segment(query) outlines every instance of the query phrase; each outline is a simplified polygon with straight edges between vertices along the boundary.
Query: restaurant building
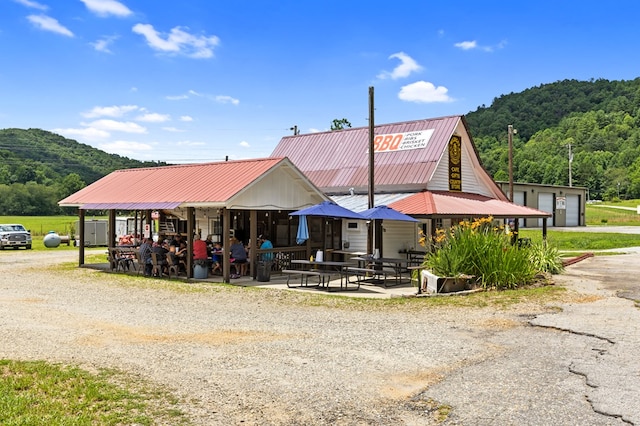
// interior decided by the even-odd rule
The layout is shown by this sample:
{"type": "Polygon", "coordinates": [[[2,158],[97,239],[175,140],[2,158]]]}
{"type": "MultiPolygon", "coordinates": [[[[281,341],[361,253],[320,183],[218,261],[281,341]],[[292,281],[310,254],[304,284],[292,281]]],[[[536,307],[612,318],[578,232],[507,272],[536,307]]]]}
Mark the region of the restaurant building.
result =
{"type": "MultiPolygon", "coordinates": [[[[375,126],[375,133],[371,139],[368,127],[355,128],[283,137],[272,153],[273,158],[286,157],[320,189],[338,204],[357,212],[379,205],[386,205],[421,220],[419,227],[409,223],[384,221],[375,233],[375,248],[381,247],[388,256],[418,247],[419,231],[431,236],[437,228],[445,228],[461,220],[490,216],[503,220],[516,219],[540,222],[546,233],[546,219],[552,216],[549,212],[511,203],[501,188],[489,175],[483,167],[463,116],[456,115],[375,126]],[[374,165],[372,174],[370,164],[374,165]]],[[[341,235],[326,243],[325,249],[334,250],[366,250],[370,225],[345,220],[340,230],[341,235]]]]}

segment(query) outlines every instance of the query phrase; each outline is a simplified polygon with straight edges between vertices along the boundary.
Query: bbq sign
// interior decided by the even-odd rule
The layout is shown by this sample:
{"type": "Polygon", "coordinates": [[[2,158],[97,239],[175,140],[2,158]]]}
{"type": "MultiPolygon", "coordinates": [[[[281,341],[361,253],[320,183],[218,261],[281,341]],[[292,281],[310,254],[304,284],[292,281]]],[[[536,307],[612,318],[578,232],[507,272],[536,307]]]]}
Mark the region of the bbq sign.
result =
{"type": "Polygon", "coordinates": [[[426,147],[435,129],[429,129],[427,130],[403,133],[380,135],[375,136],[374,141],[374,152],[378,153],[383,152],[394,152],[404,150],[418,149],[426,147]]]}

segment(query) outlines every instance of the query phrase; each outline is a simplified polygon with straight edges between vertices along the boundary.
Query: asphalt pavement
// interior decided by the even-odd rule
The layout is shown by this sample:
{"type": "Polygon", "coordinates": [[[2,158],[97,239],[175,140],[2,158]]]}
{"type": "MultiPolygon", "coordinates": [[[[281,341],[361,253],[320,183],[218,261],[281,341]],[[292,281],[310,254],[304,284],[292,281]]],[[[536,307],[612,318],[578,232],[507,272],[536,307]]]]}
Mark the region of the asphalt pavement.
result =
{"type": "Polygon", "coordinates": [[[640,266],[640,255],[636,251],[626,254],[592,257],[567,267],[565,273],[555,277],[557,283],[584,295],[583,303],[563,304],[557,312],[533,316],[528,322],[530,327],[514,329],[504,333],[486,333],[486,347],[494,348],[497,355],[462,368],[426,391],[423,397],[446,402],[455,407],[445,424],[474,425],[640,425],[640,311],[637,300],[627,299],[629,292],[638,295],[640,266]]]}

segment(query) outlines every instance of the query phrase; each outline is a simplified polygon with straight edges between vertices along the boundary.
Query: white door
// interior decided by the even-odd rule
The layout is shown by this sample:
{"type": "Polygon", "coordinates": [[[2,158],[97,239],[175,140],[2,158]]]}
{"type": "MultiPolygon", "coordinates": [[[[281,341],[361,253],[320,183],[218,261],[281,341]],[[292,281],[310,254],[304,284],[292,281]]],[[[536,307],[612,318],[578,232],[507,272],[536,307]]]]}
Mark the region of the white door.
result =
{"type": "MultiPolygon", "coordinates": [[[[550,213],[553,215],[554,207],[554,198],[555,198],[553,193],[538,193],[538,210],[550,213]]],[[[552,227],[554,223],[553,216],[547,220],[547,225],[552,227]]],[[[543,226],[543,217],[538,220],[538,226],[541,227],[543,226]]]]}
{"type": "Polygon", "coordinates": [[[580,222],[579,223],[580,210],[579,195],[566,195],[566,226],[579,226],[580,222]]]}

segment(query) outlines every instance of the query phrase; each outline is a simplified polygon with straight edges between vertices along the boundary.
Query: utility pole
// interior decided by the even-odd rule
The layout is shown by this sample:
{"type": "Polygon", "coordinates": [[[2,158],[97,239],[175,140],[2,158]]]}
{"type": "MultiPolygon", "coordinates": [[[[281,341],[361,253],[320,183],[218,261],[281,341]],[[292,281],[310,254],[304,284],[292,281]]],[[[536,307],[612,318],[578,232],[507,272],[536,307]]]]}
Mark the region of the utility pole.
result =
{"type": "Polygon", "coordinates": [[[572,163],[573,159],[572,148],[571,143],[568,144],[569,156],[569,172],[568,179],[569,187],[572,187],[572,163]]]}
{"type": "MultiPolygon", "coordinates": [[[[374,137],[375,139],[374,130],[374,88],[372,85],[369,89],[369,174],[368,197],[368,208],[374,208],[374,137]]],[[[373,254],[374,244],[373,240],[374,236],[374,227],[375,221],[371,220],[368,227],[367,244],[367,251],[369,254],[373,254]]]]}
{"type": "Polygon", "coordinates": [[[508,157],[509,165],[508,163],[509,183],[509,201],[513,202],[514,197],[513,166],[513,134],[518,131],[513,129],[513,125],[508,125],[508,157]]]}
{"type": "Polygon", "coordinates": [[[293,130],[293,135],[299,135],[299,132],[298,127],[299,126],[295,125],[288,130],[293,130]]]}

